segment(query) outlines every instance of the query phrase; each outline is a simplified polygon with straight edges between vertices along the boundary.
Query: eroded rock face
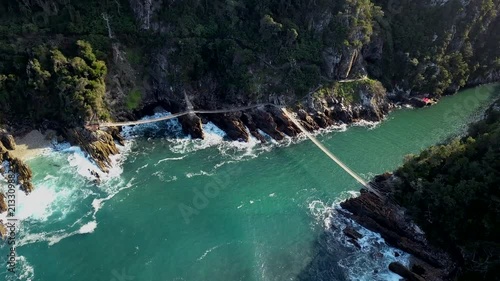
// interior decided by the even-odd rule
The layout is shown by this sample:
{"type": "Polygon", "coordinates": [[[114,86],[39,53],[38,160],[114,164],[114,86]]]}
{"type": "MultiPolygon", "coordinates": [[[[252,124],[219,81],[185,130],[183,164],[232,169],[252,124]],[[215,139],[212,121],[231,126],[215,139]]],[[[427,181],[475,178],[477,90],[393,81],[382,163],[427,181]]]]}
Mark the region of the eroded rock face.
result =
{"type": "Polygon", "coordinates": [[[8,209],[7,203],[6,202],[6,198],[4,194],[0,192],[0,213],[6,212],[8,209]]]}
{"type": "Polygon", "coordinates": [[[2,162],[6,156],[6,154],[8,151],[8,149],[4,146],[2,142],[0,142],[0,162],[2,162]]]}
{"type": "Polygon", "coordinates": [[[184,134],[188,134],[194,139],[204,139],[204,133],[202,127],[202,121],[200,117],[194,114],[191,114],[179,117],[179,120],[182,126],[182,127],[184,134]]]}
{"type": "Polygon", "coordinates": [[[95,162],[98,167],[104,172],[108,172],[111,165],[111,161],[110,156],[120,153],[115,144],[113,137],[111,134],[105,131],[98,130],[94,132],[81,128],[74,128],[66,131],[68,138],[71,142],[76,144],[80,146],[95,162]]]}
{"type": "Polygon", "coordinates": [[[393,179],[389,173],[381,176],[376,177],[374,181],[376,184],[378,192],[382,194],[384,198],[380,198],[373,193],[363,190],[359,197],[349,199],[342,203],[340,207],[349,212],[341,212],[347,217],[354,220],[365,228],[378,233],[383,237],[387,244],[400,249],[412,255],[412,263],[418,265],[420,275],[415,273],[409,274],[410,270],[401,268],[399,265],[393,265],[391,270],[410,280],[423,280],[432,281],[445,280],[455,270],[455,265],[448,254],[429,245],[424,235],[417,230],[411,219],[407,217],[403,209],[394,203],[389,197],[390,191],[389,181],[393,179]]]}
{"type": "Polygon", "coordinates": [[[7,235],[7,230],[5,226],[1,223],[0,224],[0,236],[2,239],[6,239],[7,235]]]}
{"type": "Polygon", "coordinates": [[[399,275],[409,281],[425,281],[425,279],[415,273],[411,271],[402,264],[397,262],[393,262],[389,264],[389,270],[399,275]]]}
{"type": "Polygon", "coordinates": [[[312,132],[319,129],[320,128],[319,126],[314,120],[305,110],[301,109],[297,111],[298,115],[298,116],[302,122],[301,122],[303,127],[304,126],[308,131],[312,132]]]}
{"type": "Polygon", "coordinates": [[[9,134],[2,134],[0,137],[2,144],[9,150],[13,150],[16,148],[16,144],[13,136],[9,134]]]}
{"type": "Polygon", "coordinates": [[[221,129],[226,132],[227,136],[232,140],[248,142],[249,138],[249,135],[246,130],[245,125],[240,118],[242,114],[241,112],[239,113],[215,114],[207,116],[215,125],[221,129]]]}
{"type": "Polygon", "coordinates": [[[284,134],[280,131],[277,129],[277,125],[272,115],[268,112],[263,110],[257,109],[258,110],[254,110],[250,113],[253,121],[254,121],[257,127],[261,129],[261,130],[272,138],[279,141],[283,139],[284,138],[284,134]]]}
{"type": "Polygon", "coordinates": [[[280,110],[274,107],[271,113],[272,113],[273,118],[277,125],[277,129],[287,135],[291,137],[295,137],[296,136],[300,133],[300,129],[296,127],[290,119],[280,110]]]}
{"type": "Polygon", "coordinates": [[[20,185],[21,190],[23,190],[26,194],[31,193],[34,189],[34,188],[31,182],[32,178],[32,172],[30,168],[24,162],[17,158],[11,158],[10,161],[10,165],[11,169],[14,173],[18,174],[18,182],[20,185]]]}
{"type": "Polygon", "coordinates": [[[119,127],[108,127],[106,131],[111,135],[114,140],[118,142],[121,146],[125,145],[125,141],[123,137],[120,133],[120,130],[117,128],[119,127]]]}
{"type": "Polygon", "coordinates": [[[246,125],[250,132],[252,136],[253,136],[257,139],[263,143],[265,143],[266,142],[265,137],[260,134],[258,130],[259,129],[250,114],[245,112],[246,113],[243,113],[241,118],[242,122],[246,125]]]}

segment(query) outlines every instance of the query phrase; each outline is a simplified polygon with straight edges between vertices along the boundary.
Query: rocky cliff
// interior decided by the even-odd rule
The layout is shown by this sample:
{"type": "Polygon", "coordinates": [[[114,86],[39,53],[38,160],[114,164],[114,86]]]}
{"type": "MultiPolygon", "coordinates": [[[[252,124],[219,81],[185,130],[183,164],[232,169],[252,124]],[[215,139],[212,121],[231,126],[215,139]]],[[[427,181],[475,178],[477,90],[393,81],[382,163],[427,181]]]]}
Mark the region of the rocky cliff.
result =
{"type": "MultiPolygon", "coordinates": [[[[391,193],[391,185],[392,175],[387,174],[376,177],[370,184],[384,197],[382,199],[375,194],[362,189],[361,195],[341,203],[342,210],[341,213],[345,216],[357,222],[364,227],[374,232],[379,233],[388,245],[395,247],[411,254],[410,268],[406,268],[400,264],[391,264],[390,269],[408,280],[424,280],[431,281],[454,280],[457,268],[457,266],[450,256],[444,251],[435,247],[428,242],[424,234],[418,227],[407,213],[405,209],[396,203],[391,193]]],[[[353,237],[355,243],[360,238],[346,233],[347,237],[353,237]]]]}
{"type": "MultiPolygon", "coordinates": [[[[400,264],[391,264],[390,269],[409,280],[496,280],[499,275],[500,254],[500,244],[498,239],[500,235],[499,216],[500,177],[498,173],[500,166],[498,159],[500,151],[500,101],[496,101],[486,112],[484,119],[470,126],[467,136],[428,148],[419,154],[408,157],[403,166],[399,168],[392,174],[379,175],[369,184],[383,194],[382,198],[363,190],[360,196],[341,203],[344,215],[356,221],[368,229],[380,233],[387,243],[413,255],[409,269],[400,264]]],[[[356,239],[360,238],[347,231],[346,236],[356,239]]]]}

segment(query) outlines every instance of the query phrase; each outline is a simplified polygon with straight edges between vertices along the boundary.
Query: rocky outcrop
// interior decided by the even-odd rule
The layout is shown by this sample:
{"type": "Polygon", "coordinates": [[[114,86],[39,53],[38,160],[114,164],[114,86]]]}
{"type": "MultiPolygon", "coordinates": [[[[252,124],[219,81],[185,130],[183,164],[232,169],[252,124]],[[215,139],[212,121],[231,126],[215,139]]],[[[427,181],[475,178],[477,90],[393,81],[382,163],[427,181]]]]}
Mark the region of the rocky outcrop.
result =
{"type": "Polygon", "coordinates": [[[8,209],[7,203],[6,202],[6,198],[4,194],[0,192],[0,213],[6,212],[8,209]]]}
{"type": "Polygon", "coordinates": [[[83,149],[103,172],[108,172],[112,164],[110,157],[112,155],[118,154],[119,151],[115,144],[114,139],[112,135],[106,131],[99,130],[95,131],[90,131],[86,129],[80,128],[74,128],[66,130],[66,134],[70,142],[79,146],[83,149]]]}
{"type": "Polygon", "coordinates": [[[190,114],[183,116],[179,117],[179,120],[182,126],[182,127],[184,134],[190,135],[193,139],[203,139],[204,137],[204,133],[202,127],[202,123],[201,118],[194,114],[190,114]]]}
{"type": "Polygon", "coordinates": [[[403,265],[397,262],[393,262],[389,264],[389,270],[399,275],[409,281],[425,281],[425,279],[417,274],[411,271],[403,265]]]}
{"type": "Polygon", "coordinates": [[[263,143],[267,142],[266,141],[264,136],[260,133],[258,129],[259,129],[257,125],[254,121],[250,113],[244,112],[241,117],[241,119],[242,121],[249,130],[250,132],[250,134],[263,143]]]}
{"type": "Polygon", "coordinates": [[[399,274],[409,280],[425,280],[429,281],[448,280],[454,271],[456,266],[449,255],[443,251],[431,246],[426,240],[425,236],[406,214],[404,210],[391,199],[389,182],[393,179],[389,173],[375,178],[371,185],[377,189],[383,196],[383,199],[372,193],[362,189],[361,196],[347,200],[341,204],[342,209],[341,213],[347,217],[354,220],[371,231],[379,233],[389,245],[400,249],[412,255],[412,269],[419,269],[417,273],[403,268],[399,265],[393,265],[391,270],[394,269],[399,274]]]}
{"type": "Polygon", "coordinates": [[[121,145],[125,145],[125,141],[123,137],[120,133],[120,131],[118,127],[109,127],[108,129],[107,127],[107,132],[111,135],[113,139],[121,145]]]}
{"type": "Polygon", "coordinates": [[[243,113],[239,112],[237,113],[215,114],[208,116],[207,117],[217,126],[224,131],[225,131],[228,137],[233,140],[240,141],[248,142],[249,138],[249,135],[242,120],[240,119],[243,113]]]}
{"type": "Polygon", "coordinates": [[[2,239],[6,239],[7,235],[7,230],[5,226],[1,223],[0,224],[0,238],[2,239]]]}
{"type": "Polygon", "coordinates": [[[0,137],[0,139],[2,143],[6,148],[10,150],[14,150],[16,148],[16,144],[13,136],[9,134],[2,134],[0,137]]]}
{"type": "Polygon", "coordinates": [[[20,188],[27,194],[33,192],[34,188],[31,182],[32,178],[32,172],[28,165],[27,166],[24,162],[17,158],[11,158],[7,160],[10,162],[11,171],[17,174],[17,183],[20,184],[20,188]]]}
{"type": "Polygon", "coordinates": [[[250,114],[252,119],[255,123],[257,127],[272,138],[279,141],[283,139],[285,135],[284,134],[284,133],[277,129],[278,126],[275,121],[272,115],[268,112],[261,109],[256,109],[258,110],[252,110],[250,114]]]}
{"type": "Polygon", "coordinates": [[[7,158],[8,153],[8,149],[4,146],[2,142],[0,142],[0,162],[1,162],[5,159],[7,158]]]}

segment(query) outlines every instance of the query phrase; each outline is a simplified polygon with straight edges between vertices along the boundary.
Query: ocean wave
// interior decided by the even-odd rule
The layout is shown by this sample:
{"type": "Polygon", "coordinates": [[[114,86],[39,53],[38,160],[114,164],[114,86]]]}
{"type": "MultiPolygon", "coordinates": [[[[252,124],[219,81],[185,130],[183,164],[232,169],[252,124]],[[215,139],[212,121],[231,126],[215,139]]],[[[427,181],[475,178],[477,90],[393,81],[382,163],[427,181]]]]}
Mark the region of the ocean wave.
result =
{"type": "Polygon", "coordinates": [[[16,258],[16,265],[18,268],[18,272],[20,273],[18,277],[19,280],[26,280],[28,281],[35,280],[35,274],[33,266],[29,263],[25,257],[21,255],[16,258]]]}
{"type": "MultiPolygon", "coordinates": [[[[400,250],[394,248],[387,245],[382,237],[378,234],[370,231],[353,221],[337,213],[337,209],[340,208],[339,203],[348,198],[356,195],[356,192],[343,192],[335,201],[333,204],[327,204],[320,200],[313,200],[308,204],[309,211],[315,222],[323,227],[325,232],[332,238],[333,243],[351,249],[350,253],[338,260],[338,265],[343,269],[350,280],[378,280],[382,281],[393,280],[399,280],[399,276],[393,273],[388,270],[388,265],[392,262],[396,261],[406,265],[409,264],[410,255],[400,250]],[[358,242],[361,248],[357,248],[349,242],[347,237],[343,233],[343,229],[347,227],[352,227],[363,236],[358,242]]],[[[336,249],[335,245],[330,245],[332,249],[336,249]]]]}
{"type": "Polygon", "coordinates": [[[202,170],[196,173],[187,173],[184,175],[188,178],[190,178],[198,176],[211,176],[214,174],[212,173],[206,172],[202,170]]]}
{"type": "Polygon", "coordinates": [[[113,178],[118,178],[123,172],[122,165],[131,149],[132,145],[132,141],[126,141],[124,146],[117,146],[119,153],[115,155],[110,155],[111,164],[108,173],[103,173],[100,169],[86,154],[80,147],[74,146],[61,150],[60,152],[68,155],[67,160],[70,166],[75,168],[78,174],[85,178],[90,180],[94,180],[95,176],[91,173],[97,173],[101,181],[105,181],[109,180],[113,178]]]}
{"type": "MultiPolygon", "coordinates": [[[[132,126],[126,126],[122,127],[121,135],[126,139],[130,140],[137,137],[147,135],[157,136],[161,135],[166,136],[182,137],[184,135],[182,131],[182,126],[176,117],[172,119],[166,120],[158,122],[149,123],[132,126]]],[[[167,116],[172,115],[169,111],[155,113],[154,115],[142,117],[140,120],[147,120],[154,119],[167,116]]]]}
{"type": "Polygon", "coordinates": [[[93,233],[94,231],[97,227],[97,223],[96,221],[92,221],[80,227],[80,229],[78,231],[79,234],[93,233]]]}

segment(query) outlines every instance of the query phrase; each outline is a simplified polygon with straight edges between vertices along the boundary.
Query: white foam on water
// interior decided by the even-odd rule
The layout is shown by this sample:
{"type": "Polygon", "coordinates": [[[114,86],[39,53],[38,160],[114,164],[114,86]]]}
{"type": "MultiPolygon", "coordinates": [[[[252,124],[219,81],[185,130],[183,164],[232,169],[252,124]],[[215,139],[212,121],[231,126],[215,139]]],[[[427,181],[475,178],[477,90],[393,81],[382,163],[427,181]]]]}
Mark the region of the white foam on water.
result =
{"type": "MultiPolygon", "coordinates": [[[[182,127],[180,123],[176,117],[172,119],[166,120],[158,122],[149,123],[132,126],[126,126],[122,127],[121,135],[126,139],[130,140],[136,137],[141,136],[147,131],[154,132],[158,132],[162,129],[166,130],[167,134],[170,134],[178,137],[182,137],[182,127]]],[[[155,113],[154,115],[142,117],[140,120],[147,120],[159,118],[167,116],[172,115],[169,111],[155,113]]]]}
{"type": "Polygon", "coordinates": [[[30,218],[41,221],[46,221],[49,216],[52,212],[51,207],[56,201],[62,201],[58,200],[58,197],[62,199],[68,197],[70,193],[68,190],[60,190],[59,192],[55,190],[42,185],[37,187],[31,194],[27,195],[22,192],[18,192],[17,197],[19,204],[17,210],[17,214],[18,219],[24,220],[30,218]]]}
{"type": "Polygon", "coordinates": [[[89,233],[93,233],[94,231],[97,227],[97,222],[95,221],[91,221],[84,225],[79,229],[78,233],[82,234],[89,233]]]}
{"type": "Polygon", "coordinates": [[[201,170],[197,173],[187,173],[185,174],[187,178],[190,178],[198,176],[212,176],[213,174],[214,173],[209,173],[202,170],[201,170]]]}
{"type": "Polygon", "coordinates": [[[23,280],[30,281],[35,280],[35,274],[33,266],[29,263],[25,257],[21,255],[16,258],[16,266],[19,267],[16,271],[20,273],[18,277],[20,279],[18,280],[23,280]]]}
{"type": "Polygon", "coordinates": [[[205,252],[202,256],[201,256],[196,260],[200,261],[205,258],[207,254],[208,254],[219,247],[223,245],[218,245],[216,246],[215,246],[211,248],[206,251],[205,252]]]}
{"type": "Polygon", "coordinates": [[[400,250],[388,246],[380,235],[366,229],[355,222],[337,213],[335,209],[340,208],[339,203],[350,197],[357,195],[357,192],[343,192],[336,200],[334,204],[327,204],[319,200],[314,200],[309,203],[308,207],[310,213],[316,222],[320,225],[335,238],[336,242],[355,250],[337,263],[344,269],[350,280],[373,281],[399,280],[399,276],[389,271],[388,266],[390,262],[396,261],[405,265],[409,264],[410,255],[400,250]],[[360,250],[346,240],[349,240],[343,233],[343,229],[348,226],[352,227],[363,236],[358,242],[361,248],[360,250]],[[395,257],[395,252],[399,253],[399,257],[395,257]],[[377,270],[376,274],[373,269],[377,270]]]}
{"type": "Polygon", "coordinates": [[[377,128],[381,123],[381,121],[373,121],[361,120],[356,122],[355,121],[352,125],[352,126],[365,127],[366,127],[371,130],[377,128]]]}
{"type": "Polygon", "coordinates": [[[163,162],[168,161],[176,161],[184,159],[186,156],[185,154],[184,156],[178,157],[168,157],[160,160],[153,166],[156,166],[163,162]]]}
{"type": "Polygon", "coordinates": [[[146,164],[138,168],[135,172],[138,173],[143,169],[147,168],[149,165],[150,164],[146,164]]]}

